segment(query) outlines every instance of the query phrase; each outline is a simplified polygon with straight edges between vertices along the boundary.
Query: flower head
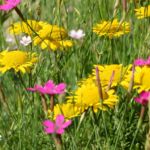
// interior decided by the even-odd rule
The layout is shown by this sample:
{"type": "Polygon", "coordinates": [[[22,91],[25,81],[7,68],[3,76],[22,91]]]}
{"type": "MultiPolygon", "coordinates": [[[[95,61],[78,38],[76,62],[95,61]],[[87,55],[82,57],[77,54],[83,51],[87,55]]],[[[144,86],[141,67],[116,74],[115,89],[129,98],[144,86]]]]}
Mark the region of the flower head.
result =
{"type": "Polygon", "coordinates": [[[40,45],[42,49],[46,49],[47,48],[54,51],[58,49],[60,50],[64,50],[64,48],[71,47],[73,45],[72,41],[67,39],[68,35],[66,30],[63,28],[56,25],[52,25],[46,22],[40,21],[31,20],[27,20],[28,23],[31,26],[31,28],[27,25],[27,23],[23,22],[18,22],[13,24],[9,29],[9,31],[10,33],[18,35],[19,34],[26,33],[27,35],[34,36],[33,41],[34,46],[40,45]],[[35,35],[33,31],[33,30],[30,29],[32,28],[37,34],[35,35]]]}
{"type": "Polygon", "coordinates": [[[130,32],[130,24],[128,22],[124,22],[120,24],[117,19],[115,19],[111,21],[104,21],[100,23],[93,27],[93,32],[94,32],[100,36],[108,36],[109,38],[118,37],[125,34],[130,32]]]}
{"type": "Polygon", "coordinates": [[[63,94],[65,92],[66,84],[65,83],[61,83],[57,85],[54,84],[52,80],[47,81],[44,85],[44,86],[39,85],[35,85],[34,88],[27,88],[27,90],[34,92],[40,92],[42,94],[50,94],[48,95],[63,94]]]}
{"type": "Polygon", "coordinates": [[[12,24],[8,29],[8,30],[10,33],[11,34],[19,35],[23,33],[24,33],[31,36],[32,34],[33,36],[33,30],[32,32],[31,28],[34,29],[35,32],[38,32],[42,27],[43,26],[39,25],[39,22],[35,20],[27,20],[27,24],[26,22],[17,22],[12,24]],[[29,23],[30,27],[28,25],[29,23]]]}
{"type": "Polygon", "coordinates": [[[137,66],[143,66],[147,63],[146,62],[144,59],[140,58],[138,60],[137,58],[134,62],[134,65],[137,66]]]}
{"type": "Polygon", "coordinates": [[[0,10],[8,11],[14,8],[19,4],[20,4],[21,0],[5,0],[5,4],[0,5],[0,10]]]}
{"type": "Polygon", "coordinates": [[[23,36],[21,40],[20,41],[21,44],[25,46],[28,46],[32,41],[30,36],[23,36]]]}
{"type": "Polygon", "coordinates": [[[63,134],[64,133],[64,129],[68,127],[70,124],[71,126],[72,121],[70,120],[69,120],[65,122],[64,117],[63,115],[57,115],[55,122],[49,121],[51,120],[46,120],[43,122],[45,133],[50,134],[55,134],[53,133],[58,134],[63,134]]]}
{"type": "Polygon", "coordinates": [[[135,14],[138,19],[142,19],[146,17],[150,17],[150,5],[147,5],[149,6],[138,8],[139,9],[135,9],[135,14]]]}
{"type": "MultiPolygon", "coordinates": [[[[133,89],[137,89],[139,94],[141,92],[144,91],[148,91],[150,88],[150,76],[149,78],[150,71],[150,67],[146,65],[147,66],[139,67],[141,66],[136,66],[135,69],[134,78],[134,82],[133,89]]],[[[129,87],[130,79],[131,81],[132,70],[130,69],[129,68],[127,72],[126,72],[124,80],[121,83],[121,85],[127,89],[129,87]]]]}
{"type": "Polygon", "coordinates": [[[84,110],[83,110],[81,106],[75,103],[72,103],[68,102],[66,103],[60,104],[56,104],[54,107],[54,118],[56,118],[58,114],[63,114],[66,119],[68,119],[76,117],[82,114],[84,110]]]}
{"type": "Polygon", "coordinates": [[[77,30],[72,30],[69,32],[69,36],[75,39],[80,39],[84,37],[85,36],[85,32],[84,34],[83,30],[79,29],[80,30],[75,31],[77,30]]]}
{"type": "Polygon", "coordinates": [[[63,50],[64,48],[71,47],[72,45],[72,41],[65,39],[68,37],[67,33],[65,29],[61,27],[59,27],[56,25],[52,25],[45,22],[41,22],[40,20],[39,25],[43,26],[41,27],[43,28],[36,33],[40,36],[36,36],[33,40],[34,45],[37,46],[35,45],[40,45],[42,49],[46,49],[46,48],[50,49],[54,51],[58,49],[63,50]]]}
{"type": "Polygon", "coordinates": [[[122,79],[125,73],[126,68],[122,66],[124,65],[120,64],[111,64],[111,65],[95,65],[93,71],[92,70],[93,74],[92,72],[93,76],[93,79],[96,80],[96,78],[95,67],[98,66],[99,71],[100,73],[100,77],[101,83],[103,87],[108,87],[109,84],[112,77],[112,80],[111,87],[117,86],[117,85],[122,79]]]}
{"type": "Polygon", "coordinates": [[[150,92],[148,91],[142,91],[139,96],[140,97],[136,97],[134,100],[138,103],[142,104],[143,105],[147,105],[147,104],[150,99],[150,92]]]}
{"type": "Polygon", "coordinates": [[[77,106],[82,108],[79,110],[85,110],[89,108],[91,106],[95,113],[96,111],[97,113],[98,109],[104,110],[107,110],[108,106],[110,108],[114,108],[114,107],[118,101],[118,99],[117,95],[114,94],[114,90],[108,90],[107,92],[103,89],[102,88],[103,98],[103,103],[100,102],[99,94],[98,91],[98,87],[94,80],[93,81],[93,77],[92,76],[88,78],[79,82],[79,87],[74,91],[74,95],[73,96],[69,96],[68,99],[69,102],[75,102],[76,105],[79,105],[77,106]]]}
{"type": "Polygon", "coordinates": [[[16,72],[20,72],[19,71],[23,73],[28,72],[29,72],[31,68],[34,64],[35,63],[37,62],[38,58],[37,58],[35,53],[30,53],[18,50],[13,51],[9,51],[5,50],[0,53],[0,72],[3,73],[4,73],[9,70],[12,69],[16,72]]]}

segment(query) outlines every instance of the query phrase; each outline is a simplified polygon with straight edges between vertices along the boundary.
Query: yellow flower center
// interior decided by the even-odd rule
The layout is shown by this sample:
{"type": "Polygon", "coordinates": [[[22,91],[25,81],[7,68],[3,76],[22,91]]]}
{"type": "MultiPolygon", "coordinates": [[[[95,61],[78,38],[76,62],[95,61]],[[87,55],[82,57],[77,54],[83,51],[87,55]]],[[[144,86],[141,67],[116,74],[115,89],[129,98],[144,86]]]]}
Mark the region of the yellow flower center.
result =
{"type": "Polygon", "coordinates": [[[8,52],[7,55],[5,55],[3,56],[1,64],[4,65],[11,66],[9,67],[13,66],[16,66],[24,64],[27,60],[28,59],[27,54],[27,53],[19,51],[10,51],[12,52],[8,52]]]}

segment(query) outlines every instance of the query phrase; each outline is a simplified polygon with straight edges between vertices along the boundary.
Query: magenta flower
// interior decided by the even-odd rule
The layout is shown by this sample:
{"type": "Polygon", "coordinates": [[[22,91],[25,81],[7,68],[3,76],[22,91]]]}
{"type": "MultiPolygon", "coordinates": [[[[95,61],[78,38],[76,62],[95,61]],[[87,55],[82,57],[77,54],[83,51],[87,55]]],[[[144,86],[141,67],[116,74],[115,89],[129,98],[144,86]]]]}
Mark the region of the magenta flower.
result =
{"type": "Polygon", "coordinates": [[[134,65],[137,66],[142,66],[146,65],[146,61],[144,59],[138,58],[140,59],[136,59],[134,62],[134,65]]]}
{"type": "Polygon", "coordinates": [[[19,4],[20,4],[21,0],[5,0],[5,4],[0,5],[0,10],[8,11],[14,8],[19,4]]]}
{"type": "Polygon", "coordinates": [[[150,65],[150,55],[146,61],[146,65],[150,65]]]}
{"type": "Polygon", "coordinates": [[[140,97],[136,97],[134,100],[138,103],[142,104],[143,105],[147,105],[147,104],[150,99],[150,92],[148,91],[142,91],[139,96],[140,97]]]}
{"type": "Polygon", "coordinates": [[[55,122],[49,121],[51,120],[46,120],[43,122],[45,133],[50,134],[55,134],[53,133],[59,134],[63,134],[64,133],[64,129],[68,127],[72,122],[73,121],[69,120],[65,122],[64,117],[63,115],[57,115],[55,122]]]}
{"type": "Polygon", "coordinates": [[[65,92],[66,84],[65,83],[61,83],[57,85],[54,84],[52,80],[49,80],[48,83],[47,81],[43,87],[40,85],[35,85],[34,88],[27,88],[27,90],[34,92],[40,92],[42,94],[50,94],[48,95],[63,94],[65,92]]]}

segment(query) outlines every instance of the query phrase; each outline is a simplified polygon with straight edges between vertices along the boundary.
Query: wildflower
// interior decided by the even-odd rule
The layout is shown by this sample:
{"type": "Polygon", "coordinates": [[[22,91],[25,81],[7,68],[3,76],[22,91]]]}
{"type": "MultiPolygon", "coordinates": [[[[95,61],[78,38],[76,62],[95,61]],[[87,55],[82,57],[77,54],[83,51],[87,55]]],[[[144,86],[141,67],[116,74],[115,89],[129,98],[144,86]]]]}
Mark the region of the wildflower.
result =
{"type": "Polygon", "coordinates": [[[63,50],[64,48],[71,47],[73,45],[71,40],[67,40],[68,35],[66,30],[64,28],[56,26],[57,25],[52,25],[46,22],[40,21],[31,20],[27,20],[27,21],[30,26],[30,28],[25,22],[21,22],[15,23],[9,28],[9,32],[16,35],[24,33],[31,36],[31,35],[34,36],[33,41],[33,43],[35,46],[40,45],[42,49],[46,49],[46,48],[50,49],[54,51],[58,49],[63,50]],[[33,30],[30,29],[32,28],[33,30]],[[32,34],[35,33],[37,34],[32,34]],[[34,33],[33,31],[34,29],[34,33]]]}
{"type": "Polygon", "coordinates": [[[39,23],[42,27],[43,28],[36,33],[40,36],[37,36],[33,39],[35,47],[36,45],[40,45],[42,49],[46,49],[46,48],[50,49],[54,51],[58,49],[62,50],[64,48],[73,46],[72,45],[72,41],[66,39],[68,35],[67,34],[66,30],[62,28],[55,25],[53,25],[43,22],[39,22],[39,23]]]}
{"type": "Polygon", "coordinates": [[[48,95],[63,94],[65,91],[66,85],[67,84],[61,83],[57,85],[54,84],[52,80],[47,81],[44,85],[44,86],[39,85],[35,85],[34,88],[27,88],[27,90],[34,92],[40,92],[42,94],[50,94],[48,95]]]}
{"type": "Polygon", "coordinates": [[[64,133],[64,129],[68,127],[70,124],[71,126],[72,121],[70,120],[69,120],[65,122],[64,120],[64,116],[62,115],[57,115],[55,122],[49,121],[51,120],[46,120],[43,122],[45,133],[50,134],[60,134],[60,135],[64,133]]]}
{"type": "Polygon", "coordinates": [[[29,72],[32,66],[37,62],[38,58],[37,58],[35,53],[30,53],[18,50],[13,51],[9,51],[5,50],[0,53],[0,72],[3,73],[4,73],[9,70],[12,69],[16,72],[20,72],[19,71],[23,73],[28,72],[29,72]]]}
{"type": "Polygon", "coordinates": [[[97,113],[98,109],[104,110],[107,110],[108,106],[109,108],[113,108],[116,104],[118,101],[118,97],[114,94],[114,90],[108,90],[107,92],[103,89],[102,88],[103,98],[103,103],[100,103],[99,95],[98,91],[98,87],[95,82],[94,80],[93,82],[93,78],[92,76],[88,78],[79,82],[79,87],[74,91],[74,95],[70,96],[67,97],[69,102],[76,102],[74,103],[81,107],[81,111],[82,109],[86,110],[90,107],[92,107],[95,113],[96,111],[97,113]]]}
{"type": "MultiPolygon", "coordinates": [[[[140,66],[136,66],[135,69],[134,78],[134,82],[133,89],[137,89],[139,94],[140,92],[145,91],[146,91],[150,89],[150,80],[149,76],[150,72],[150,68],[149,66],[145,66],[141,67],[140,66]]],[[[132,72],[130,69],[129,69],[126,74],[124,79],[121,83],[122,86],[127,89],[129,86],[131,76],[132,72]]]]}
{"type": "Polygon", "coordinates": [[[18,5],[20,4],[21,0],[4,0],[5,2],[5,4],[0,5],[0,10],[8,11],[14,8],[18,5]]]}
{"type": "Polygon", "coordinates": [[[130,32],[130,24],[128,22],[124,22],[120,24],[117,19],[115,19],[111,21],[104,21],[100,23],[93,27],[93,32],[94,32],[100,36],[108,36],[111,40],[114,37],[120,37],[122,35],[126,34],[130,32]]]}
{"type": "Polygon", "coordinates": [[[143,66],[147,63],[146,62],[144,59],[138,58],[140,59],[136,59],[134,62],[134,65],[137,66],[143,66]]]}
{"type": "Polygon", "coordinates": [[[69,36],[75,39],[80,39],[84,37],[85,36],[85,32],[84,34],[83,30],[79,29],[80,30],[75,31],[77,30],[72,30],[69,32],[69,36]]]}
{"type": "Polygon", "coordinates": [[[150,17],[150,5],[147,5],[149,6],[138,8],[139,9],[135,9],[135,14],[138,19],[142,19],[146,17],[150,17]]]}
{"type": "Polygon", "coordinates": [[[54,107],[54,117],[55,119],[58,114],[63,114],[66,119],[68,119],[76,117],[81,114],[82,114],[84,110],[83,110],[81,106],[80,108],[80,105],[75,104],[77,103],[72,103],[69,102],[61,104],[56,104],[54,107]]]}
{"type": "Polygon", "coordinates": [[[150,55],[147,60],[145,60],[141,58],[136,59],[134,62],[134,63],[135,66],[139,66],[150,65],[150,55]]]}
{"type": "Polygon", "coordinates": [[[11,25],[8,29],[9,33],[12,34],[19,35],[23,33],[24,33],[30,36],[33,35],[34,32],[30,29],[32,28],[35,32],[38,32],[42,27],[43,26],[39,25],[38,21],[32,20],[27,20],[27,24],[26,22],[17,22],[11,25]],[[28,25],[29,23],[30,27],[28,25]]]}
{"type": "Polygon", "coordinates": [[[142,91],[139,96],[140,97],[136,97],[134,100],[138,103],[142,104],[143,105],[147,105],[149,100],[150,100],[150,92],[148,91],[142,91]]]}
{"type": "Polygon", "coordinates": [[[112,80],[111,87],[117,86],[120,81],[122,80],[126,70],[126,67],[122,67],[124,66],[121,64],[117,65],[119,64],[111,64],[113,65],[94,65],[94,69],[92,71],[93,79],[96,80],[95,67],[98,66],[98,67],[100,74],[101,83],[103,87],[107,87],[108,86],[112,76],[112,80]]]}
{"type": "Polygon", "coordinates": [[[30,36],[23,36],[21,40],[20,41],[21,44],[25,46],[28,46],[32,41],[30,36]]]}

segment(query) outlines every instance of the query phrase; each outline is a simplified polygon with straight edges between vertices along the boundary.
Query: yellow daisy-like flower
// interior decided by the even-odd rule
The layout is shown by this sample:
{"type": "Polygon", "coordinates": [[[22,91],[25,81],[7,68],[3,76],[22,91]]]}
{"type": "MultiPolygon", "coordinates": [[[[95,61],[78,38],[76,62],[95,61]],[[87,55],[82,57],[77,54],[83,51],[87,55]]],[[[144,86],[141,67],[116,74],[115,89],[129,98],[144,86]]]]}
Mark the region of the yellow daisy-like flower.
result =
{"type": "Polygon", "coordinates": [[[103,91],[103,99],[101,104],[98,91],[98,87],[95,82],[94,80],[93,82],[93,78],[92,76],[80,82],[79,81],[79,86],[76,90],[75,89],[74,96],[69,96],[68,99],[69,102],[73,101],[74,102],[83,109],[89,109],[87,108],[92,107],[94,112],[97,112],[99,108],[100,109],[103,110],[107,110],[108,106],[109,108],[113,108],[116,104],[118,102],[118,98],[117,95],[114,94],[114,90],[104,91],[104,88],[103,91]]]}
{"type": "Polygon", "coordinates": [[[71,47],[73,44],[71,40],[68,40],[66,39],[68,36],[67,32],[64,28],[56,26],[57,25],[52,25],[46,22],[41,21],[29,20],[28,19],[28,24],[24,22],[18,22],[13,24],[9,29],[9,31],[10,33],[18,35],[19,34],[24,33],[34,37],[33,39],[33,43],[36,47],[36,45],[40,45],[42,49],[46,49],[46,48],[50,49],[54,51],[58,49],[61,50],[65,49],[63,48],[71,47]]]}
{"type": "Polygon", "coordinates": [[[10,29],[8,29],[11,34],[19,35],[20,34],[25,33],[31,36],[34,32],[33,33],[32,29],[36,32],[37,32],[43,27],[37,22],[39,21],[31,20],[27,20],[27,23],[23,22],[18,22],[13,24],[8,28],[10,29]],[[28,25],[29,23],[30,27],[28,25]]]}
{"type": "Polygon", "coordinates": [[[150,5],[146,6],[148,7],[142,7],[138,9],[135,9],[135,14],[138,19],[142,19],[146,17],[150,17],[150,5]]]}
{"type": "MultiPolygon", "coordinates": [[[[144,90],[146,90],[144,91],[150,90],[150,76],[149,78],[150,72],[150,67],[146,66],[142,67],[137,67],[139,66],[135,67],[134,79],[134,83],[133,88],[138,90],[138,94],[139,93],[144,90]]],[[[127,89],[129,86],[131,78],[132,71],[130,70],[129,70],[126,76],[124,81],[121,82],[121,85],[127,89]]]]}
{"type": "Polygon", "coordinates": [[[70,119],[76,117],[82,113],[84,111],[80,109],[82,108],[76,105],[77,104],[69,103],[65,103],[63,104],[56,104],[54,107],[54,119],[55,119],[57,115],[62,114],[64,115],[66,119],[70,119]]]}
{"type": "Polygon", "coordinates": [[[36,36],[33,41],[34,41],[34,45],[41,45],[42,50],[43,49],[48,48],[54,51],[58,49],[60,49],[60,50],[67,47],[71,47],[72,45],[72,41],[68,40],[66,40],[66,39],[68,35],[65,29],[62,28],[55,25],[51,25],[47,23],[39,22],[39,23],[42,27],[42,29],[38,32],[36,33],[40,36],[36,36]]]}
{"type": "Polygon", "coordinates": [[[9,70],[12,69],[16,72],[20,72],[19,71],[23,73],[28,72],[29,72],[31,68],[34,64],[35,63],[37,62],[38,58],[37,58],[35,53],[31,53],[18,50],[13,51],[9,51],[5,50],[0,53],[0,72],[3,73],[4,73],[9,70]]]}
{"type": "Polygon", "coordinates": [[[93,71],[92,69],[93,79],[96,80],[96,74],[95,67],[98,67],[99,71],[100,78],[102,86],[107,88],[109,85],[111,81],[111,87],[117,86],[118,84],[123,78],[127,69],[127,67],[123,67],[123,65],[121,64],[114,64],[110,65],[95,65],[93,71]]]}
{"type": "Polygon", "coordinates": [[[104,21],[98,24],[94,27],[93,28],[93,32],[94,32],[100,36],[108,36],[110,38],[116,37],[120,37],[120,36],[130,32],[130,24],[128,22],[124,22],[120,24],[117,19],[115,19],[111,21],[104,21]]]}

